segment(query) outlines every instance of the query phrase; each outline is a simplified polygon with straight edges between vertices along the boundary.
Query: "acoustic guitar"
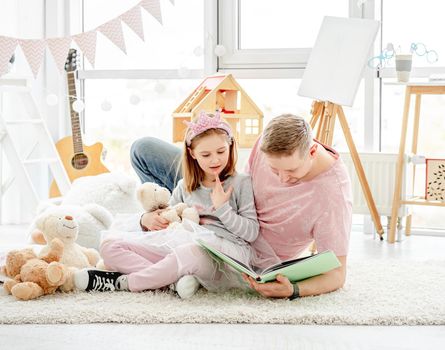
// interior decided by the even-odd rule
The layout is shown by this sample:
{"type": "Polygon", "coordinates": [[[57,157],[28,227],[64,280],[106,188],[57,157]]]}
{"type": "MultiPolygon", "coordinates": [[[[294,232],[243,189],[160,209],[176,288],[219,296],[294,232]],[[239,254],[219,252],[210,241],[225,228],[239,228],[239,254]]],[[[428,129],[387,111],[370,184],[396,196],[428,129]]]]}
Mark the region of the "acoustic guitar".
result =
{"type": "MultiPolygon", "coordinates": [[[[75,72],[77,68],[76,57],[77,59],[77,53],[75,49],[70,49],[65,66],[65,70],[67,73],[67,79],[69,98],[69,108],[70,112],[72,136],[68,136],[58,141],[55,145],[65,169],[71,182],[79,177],[96,175],[110,171],[105,167],[101,161],[101,157],[103,149],[102,143],[96,143],[90,146],[84,145],[82,141],[81,127],[80,123],[79,114],[73,108],[73,104],[77,99],[75,83],[75,72]]],[[[57,197],[61,195],[57,185],[54,180],[50,187],[49,197],[57,197]]]]}

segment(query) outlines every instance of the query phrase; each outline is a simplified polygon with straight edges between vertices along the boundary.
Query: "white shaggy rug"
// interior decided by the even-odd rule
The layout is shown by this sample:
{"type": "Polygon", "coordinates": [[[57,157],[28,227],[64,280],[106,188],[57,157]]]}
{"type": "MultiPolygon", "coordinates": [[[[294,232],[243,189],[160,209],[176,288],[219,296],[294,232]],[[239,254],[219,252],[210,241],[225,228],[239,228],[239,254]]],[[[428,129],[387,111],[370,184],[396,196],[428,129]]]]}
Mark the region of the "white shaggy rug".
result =
{"type": "Polygon", "coordinates": [[[232,323],[354,325],[445,325],[445,261],[401,262],[397,260],[371,261],[365,262],[349,262],[347,284],[342,290],[322,296],[302,298],[293,301],[266,299],[253,294],[237,291],[220,294],[208,293],[202,290],[190,300],[179,300],[175,295],[165,292],[129,293],[125,292],[103,293],[61,293],[26,302],[17,301],[11,296],[0,295],[0,324],[23,324],[27,323],[42,324],[65,323],[71,324],[112,322],[117,323],[149,324],[156,323],[232,323]]]}

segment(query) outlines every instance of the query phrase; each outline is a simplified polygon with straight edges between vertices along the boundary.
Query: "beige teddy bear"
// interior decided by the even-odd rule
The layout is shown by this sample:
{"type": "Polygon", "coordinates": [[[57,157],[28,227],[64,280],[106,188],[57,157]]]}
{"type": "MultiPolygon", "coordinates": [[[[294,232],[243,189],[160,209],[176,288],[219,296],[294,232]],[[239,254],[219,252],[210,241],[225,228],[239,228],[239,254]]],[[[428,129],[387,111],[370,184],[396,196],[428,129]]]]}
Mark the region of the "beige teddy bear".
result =
{"type": "Polygon", "coordinates": [[[6,264],[2,269],[2,273],[11,278],[5,281],[4,288],[8,294],[11,294],[19,300],[27,300],[34,299],[47,294],[52,294],[70,278],[71,278],[67,268],[60,262],[64,248],[62,241],[58,239],[54,239],[50,244],[46,254],[38,258],[32,249],[15,250],[8,253],[6,259],[6,264]]]}
{"type": "MultiPolygon", "coordinates": [[[[79,230],[79,226],[76,220],[72,217],[68,215],[49,213],[44,213],[36,219],[36,227],[43,232],[45,240],[49,242],[56,238],[63,242],[64,248],[60,261],[62,263],[68,268],[70,275],[77,269],[81,269],[91,267],[95,267],[100,258],[99,254],[96,249],[83,247],[76,243],[79,230]]],[[[73,278],[68,278],[61,288],[61,290],[66,292],[74,289],[73,278]]],[[[51,249],[51,245],[47,245],[42,248],[40,255],[47,255],[51,249]]]]}
{"type": "Polygon", "coordinates": [[[137,197],[145,211],[150,212],[159,209],[167,209],[159,215],[170,222],[169,228],[177,226],[183,219],[187,219],[199,224],[199,213],[195,208],[189,207],[184,203],[179,203],[172,207],[168,205],[171,195],[169,190],[160,186],[155,183],[148,182],[141,185],[137,190],[137,197]]]}
{"type": "Polygon", "coordinates": [[[31,237],[33,242],[44,245],[47,243],[45,240],[43,232],[35,226],[37,219],[43,215],[65,215],[67,214],[76,218],[79,228],[77,243],[84,247],[98,249],[101,238],[101,231],[109,229],[111,226],[113,218],[110,212],[102,206],[93,203],[82,205],[66,204],[60,205],[56,205],[46,202],[39,203],[37,210],[37,214],[31,226],[31,237]]]}

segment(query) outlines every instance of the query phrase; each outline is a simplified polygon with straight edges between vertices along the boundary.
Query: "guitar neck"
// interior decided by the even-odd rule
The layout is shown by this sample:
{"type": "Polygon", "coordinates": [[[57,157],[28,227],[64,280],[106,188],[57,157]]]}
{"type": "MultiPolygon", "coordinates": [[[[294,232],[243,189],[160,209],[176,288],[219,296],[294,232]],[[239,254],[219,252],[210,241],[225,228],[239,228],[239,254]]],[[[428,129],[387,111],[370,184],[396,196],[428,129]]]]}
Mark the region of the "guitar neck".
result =
{"type": "Polygon", "coordinates": [[[73,144],[74,153],[83,153],[83,146],[81,130],[79,114],[73,109],[73,104],[77,99],[74,72],[67,72],[67,79],[69,98],[69,104],[71,123],[72,134],[73,144]]]}

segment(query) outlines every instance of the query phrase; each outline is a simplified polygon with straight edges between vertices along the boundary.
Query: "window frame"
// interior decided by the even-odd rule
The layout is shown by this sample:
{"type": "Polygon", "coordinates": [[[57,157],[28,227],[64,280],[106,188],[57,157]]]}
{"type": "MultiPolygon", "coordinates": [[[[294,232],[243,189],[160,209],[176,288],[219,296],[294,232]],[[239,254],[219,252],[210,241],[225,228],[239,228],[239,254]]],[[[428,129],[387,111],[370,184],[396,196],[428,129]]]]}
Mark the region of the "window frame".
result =
{"type": "MultiPolygon", "coordinates": [[[[218,44],[224,46],[226,50],[225,55],[218,58],[218,72],[231,73],[239,77],[246,78],[279,78],[301,79],[308,61],[311,52],[311,48],[273,49],[240,49],[238,43],[240,39],[238,29],[241,20],[239,16],[240,8],[239,0],[217,0],[218,14],[218,44]]],[[[349,2],[349,17],[362,17],[362,8],[356,7],[356,0],[344,0],[349,2]]]]}
{"type": "MultiPolygon", "coordinates": [[[[204,5],[204,69],[191,69],[187,78],[199,78],[219,72],[233,74],[236,78],[247,79],[301,79],[310,54],[311,48],[279,49],[237,49],[237,37],[238,25],[240,20],[237,15],[239,11],[239,0],[205,0],[204,5]],[[214,53],[215,45],[224,45],[227,53],[222,57],[217,57],[214,53]]],[[[90,79],[184,79],[177,70],[171,69],[105,70],[92,69],[86,70],[82,68],[77,71],[77,77],[80,82],[79,96],[83,99],[85,95],[85,80],[90,79]]],[[[366,151],[375,150],[377,142],[380,148],[380,114],[377,122],[375,110],[379,105],[380,92],[375,89],[380,89],[381,83],[376,84],[374,75],[367,69],[364,74],[365,92],[365,112],[364,125],[366,129],[364,146],[366,151]]],[[[349,2],[349,17],[375,19],[375,0],[369,0],[357,7],[357,0],[344,0],[349,2]]],[[[84,0],[79,0],[82,6],[80,23],[83,30],[83,10],[84,0]]],[[[67,7],[67,15],[77,10],[67,7]]],[[[83,111],[80,118],[85,122],[85,116],[83,111]]],[[[381,42],[377,45],[381,48],[381,42]]]]}
{"type": "MultiPolygon", "coordinates": [[[[382,120],[382,90],[383,86],[388,79],[396,79],[397,77],[394,67],[388,68],[384,67],[375,71],[373,75],[373,80],[377,80],[379,88],[378,95],[378,111],[379,133],[379,145],[378,150],[381,151],[382,147],[382,126],[381,128],[382,120]]],[[[413,67],[409,77],[414,79],[421,78],[428,78],[431,74],[436,73],[441,74],[445,74],[445,66],[439,66],[435,67],[413,67]]],[[[382,52],[384,43],[383,42],[383,35],[385,28],[383,19],[384,17],[383,0],[376,0],[378,5],[380,6],[380,16],[381,20],[380,27],[380,46],[374,52],[382,52]]]]}
{"type": "MultiPolygon", "coordinates": [[[[293,79],[301,79],[310,56],[311,48],[279,49],[239,49],[238,45],[239,7],[239,0],[217,0],[218,18],[218,44],[224,46],[226,50],[225,55],[217,59],[217,72],[230,73],[238,78],[293,79]]],[[[372,70],[366,69],[363,77],[365,98],[364,124],[365,130],[364,151],[380,150],[381,141],[380,130],[380,85],[376,80],[372,70]]],[[[344,0],[349,2],[349,18],[360,18],[375,19],[375,0],[368,0],[357,7],[357,0],[344,0]]],[[[375,47],[381,48],[381,42],[377,37],[375,47]]]]}
{"type": "MultiPolygon", "coordinates": [[[[214,74],[217,70],[217,64],[216,59],[213,54],[212,46],[215,41],[211,39],[217,37],[216,17],[217,15],[216,4],[217,0],[204,0],[204,34],[204,40],[203,69],[189,69],[187,77],[181,76],[177,69],[126,69],[122,70],[112,69],[103,70],[97,69],[84,69],[83,67],[77,71],[77,77],[81,82],[81,88],[85,79],[180,79],[201,78],[207,75],[214,74]]],[[[81,0],[81,26],[83,32],[84,24],[83,9],[85,0],[81,0]]],[[[71,15],[68,13],[68,17],[71,15]]]]}
{"type": "Polygon", "coordinates": [[[218,1],[218,32],[219,44],[226,48],[226,53],[218,61],[218,67],[220,70],[245,68],[250,69],[277,69],[301,69],[305,67],[310,54],[311,48],[279,49],[240,49],[238,43],[240,39],[238,29],[241,21],[240,14],[240,0],[226,0],[224,1],[218,1]]]}

